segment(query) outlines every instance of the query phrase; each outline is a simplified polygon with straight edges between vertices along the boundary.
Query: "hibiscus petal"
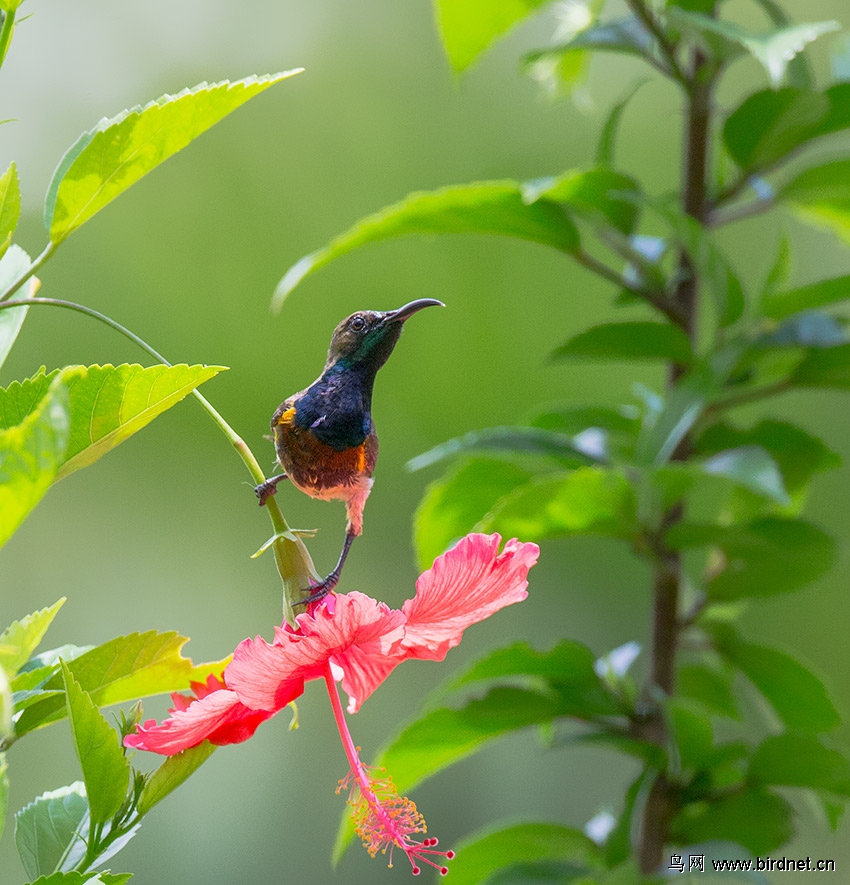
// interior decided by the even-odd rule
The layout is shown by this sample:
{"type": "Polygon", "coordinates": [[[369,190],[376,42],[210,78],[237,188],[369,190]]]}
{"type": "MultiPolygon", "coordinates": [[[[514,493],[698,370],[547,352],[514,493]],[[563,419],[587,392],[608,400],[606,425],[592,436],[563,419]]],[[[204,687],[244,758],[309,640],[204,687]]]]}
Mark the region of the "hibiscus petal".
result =
{"type": "Polygon", "coordinates": [[[126,736],[124,740],[125,746],[170,756],[208,740],[217,745],[231,744],[245,741],[253,735],[259,725],[273,714],[269,712],[250,709],[240,702],[235,692],[221,689],[193,702],[184,709],[174,710],[171,716],[160,724],[151,719],[137,727],[137,733],[126,736]]]}
{"type": "Polygon", "coordinates": [[[507,542],[502,553],[498,553],[501,539],[499,534],[488,535],[473,533],[464,537],[449,551],[437,558],[432,568],[422,574],[416,582],[416,596],[402,605],[407,623],[401,647],[408,657],[442,660],[449,649],[459,644],[465,628],[486,618],[506,606],[526,599],[527,572],[536,563],[539,553],[538,545],[513,539],[507,542]]]}
{"type": "Polygon", "coordinates": [[[366,654],[382,655],[398,644],[403,635],[403,615],[370,597],[358,592],[335,596],[333,613],[324,605],[315,606],[309,613],[297,616],[297,629],[286,627],[276,628],[274,644],[258,638],[241,642],[225,672],[226,685],[236,692],[243,703],[254,709],[276,711],[302,692],[305,680],[323,677],[325,663],[332,660],[345,671],[348,679],[357,681],[358,654],[346,654],[355,645],[366,654]]]}

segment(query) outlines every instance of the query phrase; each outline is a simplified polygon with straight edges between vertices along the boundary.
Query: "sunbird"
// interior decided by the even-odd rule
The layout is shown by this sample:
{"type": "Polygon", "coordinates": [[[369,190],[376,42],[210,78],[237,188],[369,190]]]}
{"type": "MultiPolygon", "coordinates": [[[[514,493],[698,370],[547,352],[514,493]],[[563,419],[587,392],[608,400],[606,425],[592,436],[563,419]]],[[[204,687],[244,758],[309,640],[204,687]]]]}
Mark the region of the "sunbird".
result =
{"type": "Polygon", "coordinates": [[[334,329],[323,373],[307,388],[287,398],[276,410],[270,422],[277,457],[283,472],[266,480],[254,489],[262,507],[279,482],[288,478],[295,487],[314,498],[344,500],[347,512],[347,523],[344,543],[336,566],[322,581],[309,587],[310,595],[298,603],[306,605],[322,598],[336,586],[354,538],[362,533],[363,509],[371,490],[379,446],[371,412],[373,385],[377,372],[387,361],[400,337],[405,322],[422,308],[445,305],[438,300],[424,297],[391,311],[357,311],[345,319],[334,329]]]}

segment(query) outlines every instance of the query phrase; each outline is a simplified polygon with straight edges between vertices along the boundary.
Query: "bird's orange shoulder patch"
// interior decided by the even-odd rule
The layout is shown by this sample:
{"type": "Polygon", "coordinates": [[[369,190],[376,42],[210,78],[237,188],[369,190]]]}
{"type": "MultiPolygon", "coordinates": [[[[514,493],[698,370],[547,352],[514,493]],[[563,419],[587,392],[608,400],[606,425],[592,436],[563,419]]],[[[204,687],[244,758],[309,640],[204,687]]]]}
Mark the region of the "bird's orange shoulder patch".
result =
{"type": "Polygon", "coordinates": [[[277,419],[276,423],[279,425],[285,425],[291,423],[295,415],[296,410],[294,406],[283,411],[277,419]]]}

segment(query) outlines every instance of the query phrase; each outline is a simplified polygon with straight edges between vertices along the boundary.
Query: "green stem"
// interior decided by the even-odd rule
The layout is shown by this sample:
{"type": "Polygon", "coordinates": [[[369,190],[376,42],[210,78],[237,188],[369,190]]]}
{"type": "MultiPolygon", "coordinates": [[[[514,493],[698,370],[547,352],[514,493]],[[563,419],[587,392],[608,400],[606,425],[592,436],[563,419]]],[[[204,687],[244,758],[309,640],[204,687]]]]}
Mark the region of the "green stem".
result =
{"type": "Polygon", "coordinates": [[[676,47],[668,38],[652,12],[642,0],[627,0],[627,5],[635,16],[640,20],[655,39],[670,69],[665,72],[678,82],[682,86],[687,88],[689,84],[688,78],[678,61],[676,54],[676,47]]]}
{"type": "Polygon", "coordinates": [[[39,270],[49,259],[57,249],[57,244],[49,242],[42,252],[30,265],[27,270],[0,295],[0,302],[4,302],[11,298],[19,288],[39,270]]]}
{"type": "Polygon", "coordinates": [[[15,10],[4,12],[2,27],[0,27],[0,67],[5,60],[11,41],[15,25],[15,10]]]}
{"type": "MultiPolygon", "coordinates": [[[[65,308],[93,318],[106,325],[130,340],[160,363],[167,366],[172,365],[167,359],[137,335],[116,321],[94,309],[74,302],[48,298],[29,298],[15,301],[1,301],[0,310],[41,305],[65,308]]],[[[192,390],[193,395],[228,439],[247,468],[256,484],[262,483],[266,477],[249,447],[208,400],[196,390],[192,390]]],[[[290,530],[274,498],[269,498],[265,504],[276,535],[282,535],[290,530]]],[[[287,600],[287,608],[297,600],[287,600]]]]}

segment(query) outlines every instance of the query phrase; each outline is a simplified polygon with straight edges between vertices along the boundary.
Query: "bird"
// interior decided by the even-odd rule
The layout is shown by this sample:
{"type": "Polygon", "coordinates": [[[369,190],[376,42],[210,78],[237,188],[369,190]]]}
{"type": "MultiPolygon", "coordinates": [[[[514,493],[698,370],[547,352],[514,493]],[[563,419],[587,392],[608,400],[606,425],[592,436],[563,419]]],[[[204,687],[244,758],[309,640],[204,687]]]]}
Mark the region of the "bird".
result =
{"type": "Polygon", "coordinates": [[[347,515],[346,535],[336,566],[325,578],[303,591],[310,594],[298,604],[306,605],[318,601],[332,591],[337,584],[354,538],[362,533],[364,507],[371,490],[379,445],[371,411],[371,401],[376,374],[393,352],[407,320],[425,307],[446,306],[436,298],[421,298],[389,311],[357,311],[338,324],[333,333],[323,371],[311,385],[285,399],[271,417],[271,427],[277,458],[283,472],[257,485],[254,490],[262,507],[275,492],[280,481],[287,479],[299,490],[317,499],[345,501],[347,515]]]}

